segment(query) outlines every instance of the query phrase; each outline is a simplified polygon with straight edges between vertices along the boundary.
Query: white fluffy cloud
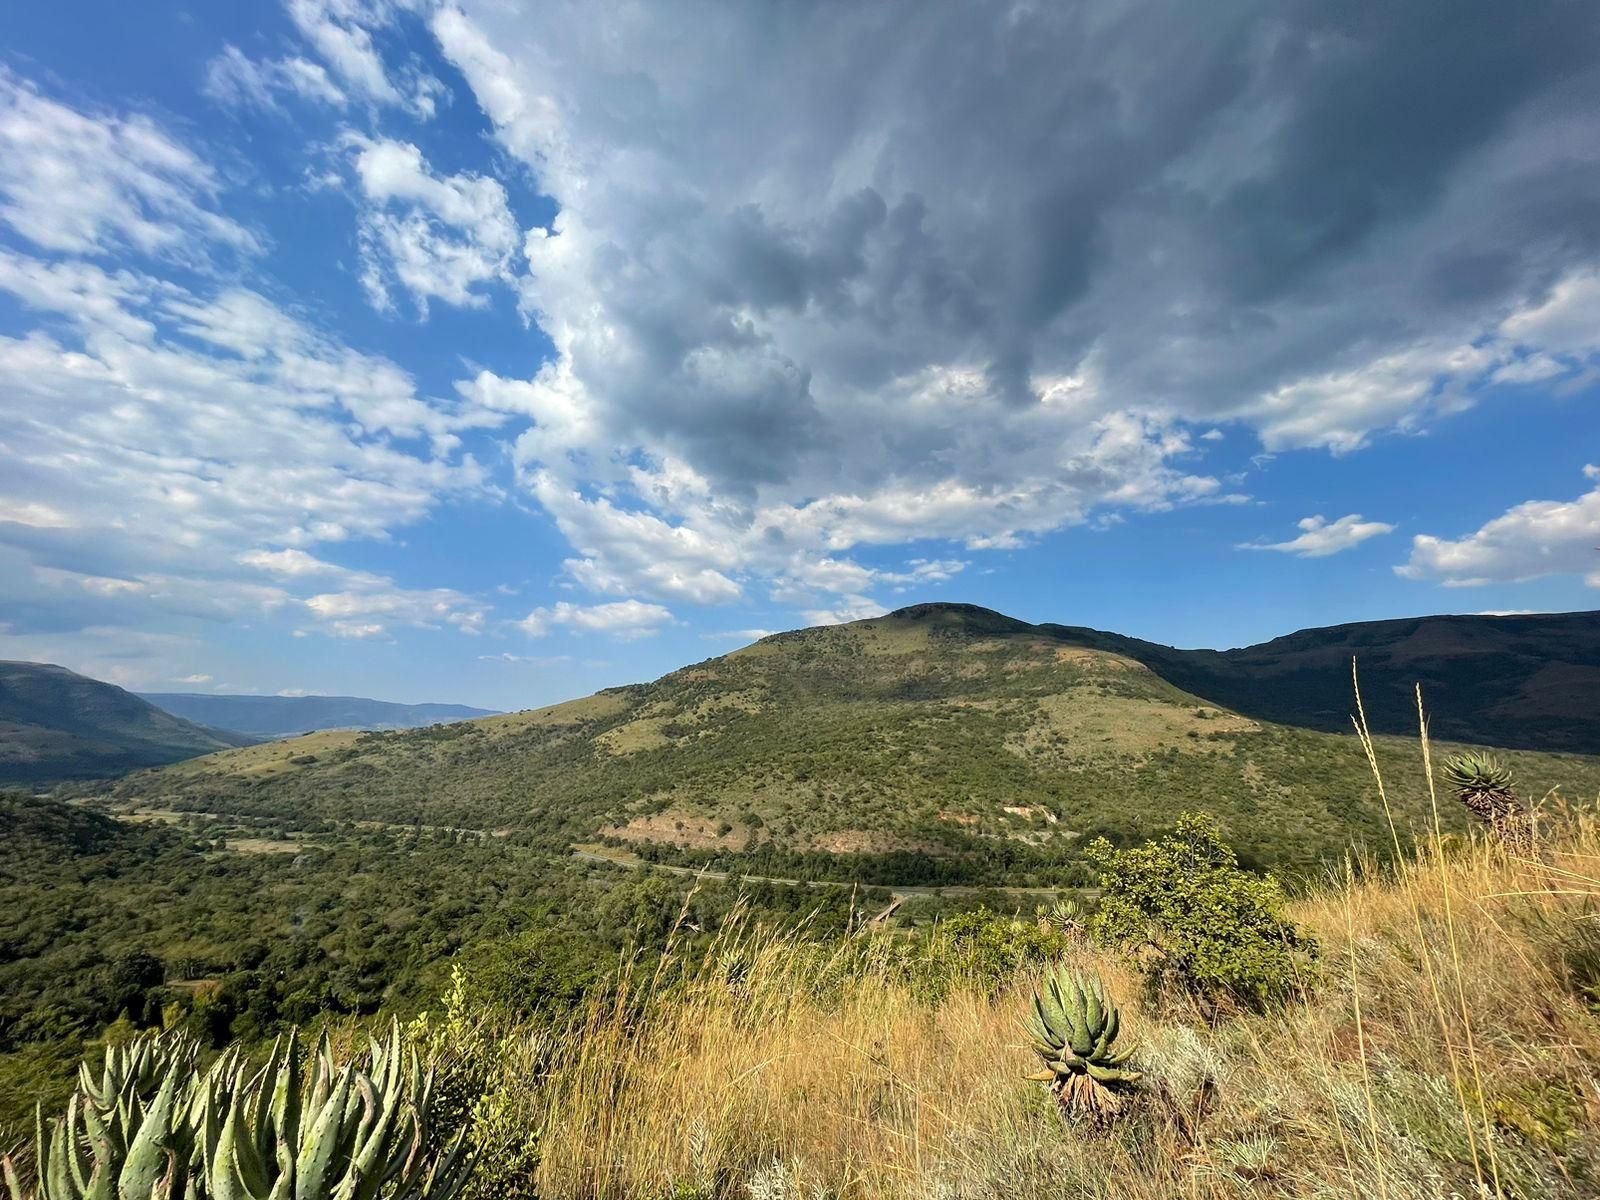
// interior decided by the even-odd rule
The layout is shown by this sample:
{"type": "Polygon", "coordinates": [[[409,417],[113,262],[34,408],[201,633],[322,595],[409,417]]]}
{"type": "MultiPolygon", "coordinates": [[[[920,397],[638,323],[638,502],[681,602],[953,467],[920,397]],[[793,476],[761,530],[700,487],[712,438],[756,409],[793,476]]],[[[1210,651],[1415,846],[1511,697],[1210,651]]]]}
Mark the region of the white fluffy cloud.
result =
{"type": "Polygon", "coordinates": [[[804,610],[802,615],[808,625],[824,625],[841,624],[883,615],[887,610],[884,606],[864,596],[858,595],[846,595],[838,598],[839,603],[827,608],[804,610]]]}
{"type": "Polygon", "coordinates": [[[213,251],[220,246],[247,254],[260,249],[257,235],[221,213],[215,204],[220,184],[211,166],[146,118],[87,115],[43,96],[30,84],[0,70],[0,220],[36,246],[49,251],[96,255],[126,248],[145,254],[192,260],[196,240],[213,251]]]}
{"type": "Polygon", "coordinates": [[[625,641],[653,635],[674,621],[669,609],[659,605],[630,599],[621,601],[585,606],[563,601],[551,606],[534,609],[519,625],[530,636],[543,637],[559,626],[577,631],[601,633],[625,641]]]}
{"type": "Polygon", "coordinates": [[[502,184],[491,178],[471,174],[434,175],[416,145],[390,140],[374,140],[352,135],[346,140],[364,205],[360,217],[363,284],[373,304],[381,310],[393,310],[392,289],[403,289],[425,317],[430,298],[458,306],[481,307],[488,302],[478,285],[495,278],[510,282],[519,235],[502,184]]]}
{"type": "Polygon", "coordinates": [[[449,588],[414,589],[399,587],[391,578],[323,561],[296,547],[273,551],[255,550],[237,556],[240,563],[285,580],[317,582],[317,586],[330,588],[296,601],[316,620],[318,629],[336,637],[362,639],[389,636],[395,625],[426,628],[453,627],[468,634],[482,633],[488,617],[488,605],[449,588]]]}
{"type": "Polygon", "coordinates": [[[1239,549],[1274,551],[1306,558],[1325,557],[1351,549],[1372,538],[1393,532],[1395,525],[1364,520],[1360,514],[1350,514],[1331,522],[1321,515],[1306,517],[1297,523],[1300,534],[1292,539],[1275,543],[1257,542],[1240,544],[1239,549]]]}
{"type": "MultiPolygon", "coordinates": [[[[1519,582],[1557,574],[1580,575],[1590,587],[1600,587],[1600,482],[1592,490],[1571,501],[1532,500],[1516,506],[1469,535],[1453,540],[1427,535],[1414,537],[1410,559],[1397,571],[1407,578],[1439,580],[1449,586],[1479,586],[1492,583],[1519,582]]],[[[1584,470],[1588,479],[1600,481],[1600,468],[1592,465],[1584,470]]]]}
{"type": "Polygon", "coordinates": [[[390,24],[404,5],[384,0],[287,0],[287,12],[299,32],[353,96],[372,104],[401,106],[421,118],[433,117],[442,87],[438,80],[409,63],[396,72],[387,66],[375,43],[373,32],[390,24]]]}
{"type": "MultiPolygon", "coordinates": [[[[533,418],[517,449],[525,481],[578,551],[567,572],[593,591],[708,602],[741,597],[758,578],[793,604],[898,585],[850,557],[856,548],[942,538],[983,550],[1110,514],[1232,498],[1203,460],[1221,422],[1251,431],[1266,449],[1356,451],[1385,431],[1417,428],[1473,402],[1487,385],[1580,378],[1598,340],[1595,324],[1533,316],[1580,293],[1600,243],[1583,201],[1600,178],[1588,17],[1575,11],[1508,48],[1500,21],[1452,12],[1374,7],[1367,23],[1345,26],[1305,5],[1223,19],[1178,2],[1131,23],[1114,8],[916,5],[767,11],[691,0],[654,6],[553,2],[534,20],[493,0],[461,0],[435,9],[430,27],[509,151],[560,206],[552,228],[527,235],[523,304],[556,346],[556,357],[524,380],[484,374],[462,386],[464,399],[533,418]],[[1459,53],[1441,58],[1427,29],[1450,20],[1459,53]],[[1411,103],[1410,87],[1425,85],[1451,119],[1411,103]]],[[[1309,554],[1382,531],[1337,523],[1285,543],[1309,554]]]]}
{"type": "Polygon", "coordinates": [[[77,254],[47,256],[0,248],[0,292],[35,318],[33,332],[0,338],[6,423],[0,442],[0,573],[7,579],[0,621],[12,635],[148,624],[167,616],[234,620],[291,613],[344,636],[376,636],[399,624],[447,624],[470,631],[483,625],[483,605],[445,589],[406,590],[381,577],[341,570],[313,556],[312,547],[359,538],[379,538],[426,515],[441,498],[482,493],[487,472],[459,447],[461,430],[502,418],[421,397],[409,375],[390,361],[354,351],[258,292],[234,284],[196,283],[163,267],[110,269],[91,257],[126,246],[211,269],[213,256],[251,245],[250,235],[217,211],[215,180],[199,155],[141,118],[77,113],[7,78],[0,81],[8,172],[0,180],[7,204],[0,217],[40,248],[77,254]],[[70,199],[52,210],[35,191],[52,178],[70,199]]]}
{"type": "Polygon", "coordinates": [[[223,104],[249,106],[272,111],[282,111],[281,97],[286,94],[334,106],[343,106],[348,99],[321,65],[296,55],[276,60],[255,60],[246,56],[235,46],[230,45],[208,64],[204,86],[206,94],[223,104]]]}

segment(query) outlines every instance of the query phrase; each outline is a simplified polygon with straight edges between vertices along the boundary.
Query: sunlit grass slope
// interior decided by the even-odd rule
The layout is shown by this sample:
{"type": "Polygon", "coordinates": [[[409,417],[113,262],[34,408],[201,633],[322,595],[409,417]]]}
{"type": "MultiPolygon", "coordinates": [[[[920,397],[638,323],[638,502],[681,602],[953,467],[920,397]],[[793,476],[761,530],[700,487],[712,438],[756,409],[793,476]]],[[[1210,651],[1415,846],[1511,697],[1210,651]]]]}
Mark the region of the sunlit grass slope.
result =
{"type": "Polygon", "coordinates": [[[540,1131],[539,1195],[552,1198],[731,1197],[1295,1197],[1594,1196],[1600,1181],[1600,830],[1589,817],[1564,822],[1544,861],[1514,860],[1482,844],[1436,840],[1402,870],[1338,871],[1292,907],[1292,917],[1321,943],[1323,957],[1292,999],[1260,1013],[1205,1013],[1181,1001],[1148,997],[1131,963],[1085,947],[1071,955],[1121,999],[1147,1087],[1131,1113],[1106,1136],[1090,1136],[1063,1123],[1043,1086],[1023,1079],[1036,1066],[1019,1026],[1033,972],[1000,983],[906,973],[899,955],[752,935],[723,942],[692,964],[693,983],[647,1002],[642,1020],[628,1003],[597,1008],[569,1035],[488,1033],[498,1061],[489,1109],[504,1128],[540,1131]]]}

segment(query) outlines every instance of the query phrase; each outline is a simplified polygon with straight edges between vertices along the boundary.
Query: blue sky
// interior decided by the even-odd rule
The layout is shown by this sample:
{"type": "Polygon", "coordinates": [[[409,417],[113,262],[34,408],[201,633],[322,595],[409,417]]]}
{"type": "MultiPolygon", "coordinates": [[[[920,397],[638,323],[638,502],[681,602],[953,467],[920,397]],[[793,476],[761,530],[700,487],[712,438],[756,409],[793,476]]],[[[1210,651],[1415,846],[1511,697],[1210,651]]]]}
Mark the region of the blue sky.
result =
{"type": "Polygon", "coordinates": [[[292,0],[244,5],[68,3],[9,12],[0,76],[0,657],[54,661],[134,688],[337,693],[522,708],[656,675],[766,632],[946,599],[1189,646],[1245,645],[1305,626],[1424,613],[1591,609],[1600,585],[1600,13],[1588,5],[1392,4],[783,5],[292,0]]]}

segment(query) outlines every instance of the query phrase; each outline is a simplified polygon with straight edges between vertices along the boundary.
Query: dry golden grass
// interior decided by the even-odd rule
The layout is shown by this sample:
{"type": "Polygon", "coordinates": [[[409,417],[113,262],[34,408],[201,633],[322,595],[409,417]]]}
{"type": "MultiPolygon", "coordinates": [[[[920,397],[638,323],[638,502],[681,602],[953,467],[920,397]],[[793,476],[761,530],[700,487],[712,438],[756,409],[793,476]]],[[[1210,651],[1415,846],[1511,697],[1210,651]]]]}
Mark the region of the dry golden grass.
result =
{"type": "Polygon", "coordinates": [[[506,736],[522,733],[531,728],[577,726],[590,721],[602,720],[627,711],[634,703],[628,696],[617,693],[598,693],[591,696],[540,708],[475,719],[471,724],[493,736],[506,736]]]}
{"type": "Polygon", "coordinates": [[[1259,732],[1261,724],[1229,711],[1210,706],[1183,705],[1156,698],[1122,696],[1081,688],[1045,696],[1017,708],[1032,711],[1032,724],[1006,742],[1006,749],[1021,756],[1053,760],[1085,755],[1086,748],[1107,749],[1140,760],[1158,750],[1173,749],[1192,754],[1232,754],[1236,743],[1214,735],[1259,732]]]}
{"type": "Polygon", "coordinates": [[[541,1131],[540,1196],[551,1198],[755,1197],[923,1198],[990,1197],[1306,1197],[1589,1196],[1600,1194],[1600,1024],[1595,1007],[1600,982],[1600,829],[1588,816],[1566,813],[1541,860],[1514,860],[1487,844],[1430,838],[1398,870],[1351,863],[1293,906],[1293,918],[1322,944],[1321,963],[1298,999],[1269,1011],[1206,1018],[1181,1002],[1146,999],[1130,965],[1086,948],[1079,957],[1124,1004],[1124,1027],[1140,1044],[1147,1086],[1133,1112],[1107,1136],[1093,1137],[1064,1124],[1045,1089],[1022,1078],[1034,1068],[1017,1024],[1032,979],[1021,976],[997,989],[958,979],[938,988],[890,963],[889,945],[828,947],[752,934],[723,940],[690,971],[694,982],[590,1012],[585,1026],[566,1037],[504,1043],[496,1103],[500,1119],[541,1131]]]}
{"type": "Polygon", "coordinates": [[[177,776],[216,774],[261,777],[292,773],[302,765],[292,762],[294,758],[308,755],[323,756],[354,747],[363,735],[357,730],[326,730],[296,737],[265,742],[245,747],[222,751],[174,764],[165,769],[177,776]]]}

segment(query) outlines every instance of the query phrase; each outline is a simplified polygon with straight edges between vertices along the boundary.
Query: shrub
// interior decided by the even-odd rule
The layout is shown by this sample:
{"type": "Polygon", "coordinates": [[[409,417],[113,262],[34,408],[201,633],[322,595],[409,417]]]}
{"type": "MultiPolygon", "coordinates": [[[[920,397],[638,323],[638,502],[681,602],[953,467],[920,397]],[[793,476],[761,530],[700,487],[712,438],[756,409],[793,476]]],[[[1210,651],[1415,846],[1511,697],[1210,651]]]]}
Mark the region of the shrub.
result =
{"type": "Polygon", "coordinates": [[[461,957],[461,986],[472,1005],[522,1017],[559,1018],[576,1008],[592,991],[608,982],[615,959],[589,936],[559,928],[536,928],[480,944],[461,957]]]}
{"type": "Polygon", "coordinates": [[[1145,964],[1150,982],[1157,987],[1172,986],[1209,1000],[1232,998],[1257,1008],[1290,990],[1302,966],[1316,955],[1316,942],[1302,935],[1282,916],[1285,898],[1275,878],[1241,870],[1214,817],[1188,812],[1179,817],[1174,835],[1120,851],[1101,838],[1088,847],[1087,855],[1099,872],[1102,892],[1099,908],[1090,923],[1090,933],[1100,944],[1135,953],[1145,964]]]}
{"type": "Polygon", "coordinates": [[[541,1155],[539,1123],[532,1110],[537,1097],[538,1073],[527,1070],[530,1061],[542,1063],[542,1040],[508,1013],[477,1007],[469,997],[466,979],[458,964],[439,1012],[424,1012],[407,1027],[407,1035],[424,1051],[437,1070],[434,1098],[438,1145],[464,1129],[476,1167],[463,1195],[465,1200],[538,1200],[537,1176],[541,1155]]]}
{"type": "Polygon", "coordinates": [[[931,998],[945,994],[956,982],[966,980],[994,990],[1006,985],[1019,971],[1052,962],[1067,949],[1068,942],[1057,930],[1040,928],[1037,922],[981,909],[951,915],[936,926],[923,945],[910,947],[909,976],[918,993],[931,998]]]}

